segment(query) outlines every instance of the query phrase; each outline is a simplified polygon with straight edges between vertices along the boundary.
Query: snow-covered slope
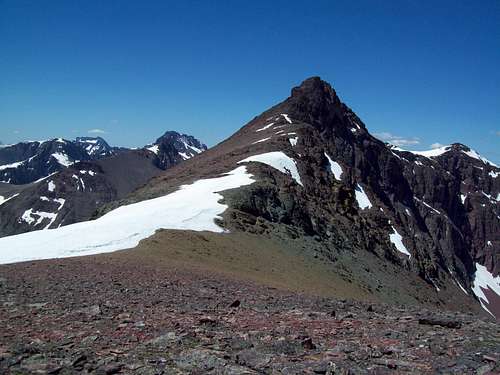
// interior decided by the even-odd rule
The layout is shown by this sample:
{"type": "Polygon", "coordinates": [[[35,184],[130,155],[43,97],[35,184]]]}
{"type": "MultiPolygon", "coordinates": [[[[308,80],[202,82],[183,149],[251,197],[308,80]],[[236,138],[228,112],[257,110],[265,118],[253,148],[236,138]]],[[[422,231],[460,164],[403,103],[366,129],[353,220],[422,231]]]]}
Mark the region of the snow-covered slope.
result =
{"type": "Polygon", "coordinates": [[[183,186],[177,191],[162,197],[120,207],[96,220],[74,224],[52,230],[36,231],[8,237],[0,238],[0,263],[9,263],[32,260],[68,257],[104,253],[133,247],[137,245],[139,241],[152,235],[157,229],[183,229],[188,230],[221,232],[224,230],[216,225],[214,221],[228,207],[218,202],[223,198],[218,192],[250,184],[254,181],[243,165],[226,174],[215,178],[199,180],[192,184],[183,186]]]}

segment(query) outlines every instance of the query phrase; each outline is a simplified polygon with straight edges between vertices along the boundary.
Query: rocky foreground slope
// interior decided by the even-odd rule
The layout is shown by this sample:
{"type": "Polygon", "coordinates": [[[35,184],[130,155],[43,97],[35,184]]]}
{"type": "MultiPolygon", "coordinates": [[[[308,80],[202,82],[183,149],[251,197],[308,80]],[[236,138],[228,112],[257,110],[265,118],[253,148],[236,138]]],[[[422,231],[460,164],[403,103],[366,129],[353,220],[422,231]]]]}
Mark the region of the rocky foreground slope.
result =
{"type": "MultiPolygon", "coordinates": [[[[2,325],[0,332],[0,372],[10,374],[246,374],[495,374],[500,371],[499,356],[500,339],[497,324],[479,320],[472,314],[446,313],[414,306],[385,305],[286,291],[246,281],[240,277],[224,275],[204,267],[194,269],[188,259],[168,259],[163,252],[143,249],[97,256],[16,264],[0,266],[0,318],[2,325]]],[[[197,256],[195,249],[189,255],[197,256]]]]}

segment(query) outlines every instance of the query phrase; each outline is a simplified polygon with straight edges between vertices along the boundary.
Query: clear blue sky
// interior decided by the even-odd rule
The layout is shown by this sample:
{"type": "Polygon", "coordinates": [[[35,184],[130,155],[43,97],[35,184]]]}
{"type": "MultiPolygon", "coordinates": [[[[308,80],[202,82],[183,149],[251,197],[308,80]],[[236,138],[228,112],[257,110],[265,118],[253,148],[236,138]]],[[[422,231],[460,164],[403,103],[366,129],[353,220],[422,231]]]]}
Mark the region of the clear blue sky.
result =
{"type": "Polygon", "coordinates": [[[0,0],[0,142],[9,143],[29,139],[42,139],[59,136],[73,138],[99,128],[110,143],[125,146],[138,146],[148,143],[169,129],[191,133],[211,146],[233,133],[254,116],[288,96],[290,88],[309,76],[318,75],[332,84],[342,99],[358,113],[371,132],[416,149],[427,149],[434,143],[463,142],[496,162],[500,161],[500,0],[464,1],[222,1],[32,0],[0,0]]]}

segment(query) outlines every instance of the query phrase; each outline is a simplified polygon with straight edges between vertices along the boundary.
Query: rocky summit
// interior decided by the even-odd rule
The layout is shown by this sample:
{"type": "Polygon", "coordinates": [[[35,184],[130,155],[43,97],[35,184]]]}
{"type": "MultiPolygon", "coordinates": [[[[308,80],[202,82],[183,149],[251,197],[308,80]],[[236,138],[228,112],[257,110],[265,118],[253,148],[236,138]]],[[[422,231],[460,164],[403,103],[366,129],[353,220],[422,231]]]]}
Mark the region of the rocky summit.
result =
{"type": "MultiPolygon", "coordinates": [[[[338,96],[332,86],[314,76],[291,90],[289,98],[260,114],[227,139],[210,149],[190,137],[170,131],[142,151],[159,170],[98,206],[89,220],[51,230],[43,230],[0,238],[0,317],[5,324],[0,336],[0,370],[13,373],[262,374],[492,374],[500,372],[500,340],[497,320],[500,316],[499,248],[500,244],[500,168],[463,144],[454,144],[427,151],[407,151],[382,142],[370,134],[364,122],[338,96]]],[[[60,193],[65,182],[55,183],[50,176],[42,187],[60,193]]],[[[99,174],[108,158],[79,170],[99,174]]],[[[60,175],[69,182],[82,176],[69,169],[60,175]]]]}

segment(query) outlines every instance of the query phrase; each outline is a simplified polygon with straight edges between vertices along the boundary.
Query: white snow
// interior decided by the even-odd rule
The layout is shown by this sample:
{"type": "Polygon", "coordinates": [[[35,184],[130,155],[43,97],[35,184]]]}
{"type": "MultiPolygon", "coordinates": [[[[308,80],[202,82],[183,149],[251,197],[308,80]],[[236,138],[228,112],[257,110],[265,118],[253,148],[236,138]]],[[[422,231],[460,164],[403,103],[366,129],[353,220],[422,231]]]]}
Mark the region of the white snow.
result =
{"type": "Polygon", "coordinates": [[[500,201],[500,193],[498,194],[496,198],[491,195],[486,193],[483,191],[481,191],[482,194],[490,200],[493,201],[500,201]]]}
{"type": "Polygon", "coordinates": [[[196,147],[189,144],[183,136],[180,140],[183,144],[186,150],[191,150],[198,154],[204,151],[196,147]]]}
{"type": "Polygon", "coordinates": [[[256,132],[259,132],[267,129],[274,125],[274,122],[273,122],[269,124],[268,124],[263,127],[256,130],[256,132]]]}
{"type": "Polygon", "coordinates": [[[454,280],[461,290],[467,295],[468,295],[468,293],[464,287],[460,284],[458,280],[454,279],[454,280]]]}
{"type": "Polygon", "coordinates": [[[340,164],[332,160],[326,152],[324,154],[328,160],[331,172],[332,172],[336,180],[340,181],[341,180],[341,176],[343,172],[342,168],[341,168],[340,164]]]}
{"type": "Polygon", "coordinates": [[[291,124],[292,122],[288,115],[289,114],[281,114],[285,119],[287,122],[291,124]]]}
{"type": "Polygon", "coordinates": [[[467,197],[467,195],[461,194],[460,197],[462,204],[464,204],[467,197]]]}
{"type": "Polygon", "coordinates": [[[192,157],[190,156],[192,155],[188,155],[185,153],[179,152],[179,155],[184,159],[182,160],[186,160],[192,157]]]}
{"type": "Polygon", "coordinates": [[[492,246],[492,243],[489,239],[487,242],[487,246],[492,246]]]}
{"type": "Polygon", "coordinates": [[[158,145],[154,145],[152,146],[146,148],[146,149],[154,153],[154,154],[158,154],[159,150],[159,146],[158,145]]]}
{"type": "Polygon", "coordinates": [[[483,162],[484,163],[498,168],[498,166],[492,162],[478,154],[475,150],[471,149],[469,150],[471,151],[461,151],[465,154],[472,158],[474,158],[483,162]]]}
{"type": "Polygon", "coordinates": [[[48,190],[49,192],[53,192],[54,191],[56,187],[55,183],[52,180],[48,182],[48,190]]]}
{"type": "Polygon", "coordinates": [[[59,172],[54,172],[45,177],[39,179],[33,182],[33,184],[35,184],[39,182],[43,181],[48,178],[58,173],[59,172]]]}
{"type": "Polygon", "coordinates": [[[295,160],[289,157],[281,151],[276,151],[267,153],[255,155],[242,160],[237,163],[256,162],[265,164],[270,166],[286,174],[290,174],[293,179],[300,185],[303,186],[300,177],[296,164],[295,160]]]}
{"type": "Polygon", "coordinates": [[[500,174],[499,172],[494,171],[490,171],[488,174],[493,178],[495,178],[499,176],[500,174]]]}
{"type": "Polygon", "coordinates": [[[266,137],[268,138],[264,138],[254,142],[251,144],[255,144],[268,141],[268,140],[272,138],[270,137],[266,137]]]}
{"type": "Polygon", "coordinates": [[[0,170],[8,169],[12,168],[16,168],[21,165],[25,163],[28,160],[24,160],[24,161],[17,162],[9,164],[2,165],[0,166],[0,170]]]}
{"type": "Polygon", "coordinates": [[[7,198],[3,197],[5,196],[0,195],[0,205],[1,205],[14,198],[18,196],[20,194],[18,193],[16,194],[15,194],[7,198]]]}
{"type": "Polygon", "coordinates": [[[478,298],[484,310],[493,315],[488,309],[485,304],[489,304],[489,301],[484,293],[482,289],[490,289],[500,297],[500,275],[495,277],[490,273],[486,267],[476,262],[476,271],[474,276],[474,280],[473,284],[472,289],[474,293],[478,298]]]}
{"type": "Polygon", "coordinates": [[[172,229],[219,232],[224,230],[213,221],[226,210],[227,206],[218,202],[223,198],[218,192],[251,184],[255,181],[243,165],[226,174],[215,178],[199,180],[189,185],[184,185],[177,191],[161,197],[117,208],[96,220],[78,223],[50,230],[30,232],[12,236],[0,238],[0,264],[32,260],[69,257],[103,253],[135,247],[143,239],[149,237],[159,229],[172,229]]]}
{"type": "Polygon", "coordinates": [[[85,170],[80,170],[79,172],[82,174],[89,174],[90,176],[94,176],[95,174],[96,173],[90,170],[89,171],[85,170]]]}
{"type": "Polygon", "coordinates": [[[371,208],[373,206],[365,192],[360,184],[357,184],[355,188],[355,197],[359,206],[362,210],[371,208]]]}
{"type": "Polygon", "coordinates": [[[44,196],[40,196],[40,200],[45,201],[50,201],[50,199],[49,198],[44,196]]]}
{"type": "Polygon", "coordinates": [[[39,211],[35,211],[31,208],[24,212],[19,221],[20,222],[24,221],[30,225],[36,226],[42,223],[42,221],[46,218],[50,220],[49,223],[43,228],[45,229],[49,228],[51,224],[55,221],[57,215],[58,214],[39,211]]]}
{"type": "Polygon", "coordinates": [[[292,147],[296,146],[298,139],[298,137],[291,137],[293,138],[289,138],[289,141],[292,146],[292,147]]]}
{"type": "Polygon", "coordinates": [[[394,149],[400,151],[413,153],[414,154],[423,156],[428,158],[433,157],[439,156],[447,152],[451,149],[451,146],[444,146],[442,147],[430,150],[423,151],[419,151],[407,150],[397,147],[391,147],[394,149]]]}
{"type": "Polygon", "coordinates": [[[432,212],[439,214],[441,214],[442,213],[438,210],[434,208],[424,201],[416,197],[413,198],[416,200],[416,201],[421,203],[428,208],[432,210],[432,212]]]}
{"type": "Polygon", "coordinates": [[[55,158],[59,164],[60,164],[67,167],[74,163],[70,161],[67,155],[62,153],[56,152],[57,153],[53,153],[51,156],[55,158]]]}
{"type": "Polygon", "coordinates": [[[405,246],[402,241],[402,237],[392,225],[392,228],[394,232],[393,233],[389,235],[390,239],[390,240],[395,246],[398,251],[410,257],[411,259],[411,254],[405,246]]]}

